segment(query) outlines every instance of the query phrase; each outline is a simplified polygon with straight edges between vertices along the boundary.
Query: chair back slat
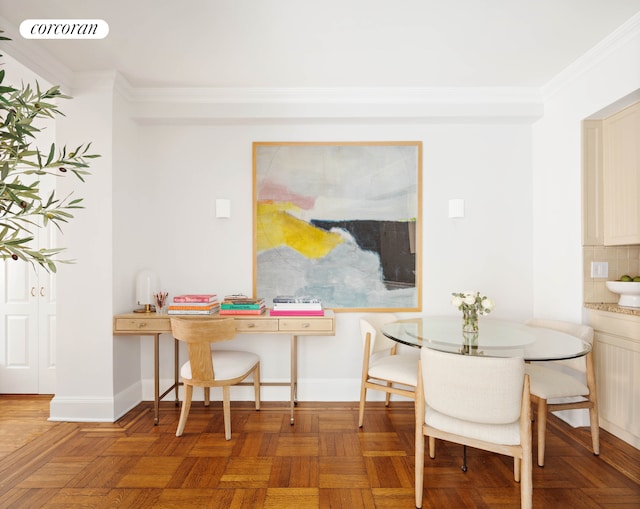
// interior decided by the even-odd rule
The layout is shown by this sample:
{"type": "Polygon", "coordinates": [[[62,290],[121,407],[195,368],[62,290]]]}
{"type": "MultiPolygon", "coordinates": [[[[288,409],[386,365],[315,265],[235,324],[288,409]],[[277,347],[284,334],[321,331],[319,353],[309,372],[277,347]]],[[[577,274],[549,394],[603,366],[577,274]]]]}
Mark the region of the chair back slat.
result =
{"type": "Polygon", "coordinates": [[[234,318],[202,318],[192,319],[172,316],[171,321],[172,334],[177,339],[187,343],[200,342],[204,342],[209,343],[229,340],[234,338],[236,334],[234,318]]]}
{"type": "Polygon", "coordinates": [[[524,376],[524,361],[522,357],[503,358],[453,354],[422,347],[421,352],[422,372],[426,404],[438,412],[459,419],[475,422],[491,424],[504,424],[516,422],[520,417],[524,376]]]}
{"type": "Polygon", "coordinates": [[[202,382],[214,380],[215,375],[210,343],[219,342],[233,339],[236,335],[234,318],[214,319],[188,319],[177,317],[171,317],[171,323],[173,336],[180,341],[187,343],[192,379],[193,380],[202,382]]]}
{"type": "Polygon", "coordinates": [[[397,344],[392,340],[383,335],[380,331],[383,325],[397,320],[396,314],[390,313],[380,313],[378,314],[371,314],[363,316],[360,321],[361,340],[365,343],[367,333],[371,334],[370,350],[369,354],[371,355],[377,352],[385,350],[389,350],[397,344]]]}

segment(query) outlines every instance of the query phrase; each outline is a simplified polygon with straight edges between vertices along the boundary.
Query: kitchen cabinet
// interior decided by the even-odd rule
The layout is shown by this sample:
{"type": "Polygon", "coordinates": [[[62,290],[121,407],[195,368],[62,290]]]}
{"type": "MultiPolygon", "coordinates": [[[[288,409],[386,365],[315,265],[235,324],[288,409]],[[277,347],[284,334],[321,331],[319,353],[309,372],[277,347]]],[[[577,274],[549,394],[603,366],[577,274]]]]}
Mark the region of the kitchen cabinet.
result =
{"type": "Polygon", "coordinates": [[[602,188],[603,194],[603,227],[604,245],[623,245],[640,244],[640,102],[638,102],[603,120],[602,126],[603,156],[602,188]]]}
{"type": "Polygon", "coordinates": [[[594,360],[596,376],[600,426],[611,433],[637,448],[640,448],[640,316],[603,311],[591,309],[589,313],[589,322],[594,330],[594,360]]]}
{"type": "Polygon", "coordinates": [[[604,215],[603,192],[603,120],[585,120],[583,124],[582,139],[583,155],[583,227],[582,234],[584,246],[604,246],[604,215]]]}

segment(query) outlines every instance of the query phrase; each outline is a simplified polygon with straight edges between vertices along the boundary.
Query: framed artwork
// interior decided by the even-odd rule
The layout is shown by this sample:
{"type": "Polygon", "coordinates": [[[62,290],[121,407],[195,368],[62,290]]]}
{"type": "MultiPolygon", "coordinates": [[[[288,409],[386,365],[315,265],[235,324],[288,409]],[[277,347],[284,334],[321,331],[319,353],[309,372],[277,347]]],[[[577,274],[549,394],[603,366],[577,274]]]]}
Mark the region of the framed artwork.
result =
{"type": "Polygon", "coordinates": [[[421,311],[421,196],[422,142],[253,142],[254,259],[254,296],[265,298],[268,307],[277,295],[319,297],[325,307],[339,311],[421,311]]]}

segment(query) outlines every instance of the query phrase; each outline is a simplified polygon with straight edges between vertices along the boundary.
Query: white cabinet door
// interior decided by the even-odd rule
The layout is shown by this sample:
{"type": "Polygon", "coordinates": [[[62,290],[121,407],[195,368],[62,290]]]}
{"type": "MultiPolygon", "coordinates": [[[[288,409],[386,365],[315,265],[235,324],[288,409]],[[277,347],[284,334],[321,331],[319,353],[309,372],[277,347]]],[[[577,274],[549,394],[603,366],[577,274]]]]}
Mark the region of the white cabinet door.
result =
{"type": "MultiPolygon", "coordinates": [[[[56,386],[56,278],[55,273],[50,273],[39,267],[38,288],[38,347],[39,361],[38,365],[39,389],[39,394],[54,394],[56,386]]],[[[47,232],[46,245],[52,247],[56,245],[56,229],[52,228],[47,232]]]]}
{"type": "MultiPolygon", "coordinates": [[[[2,262],[0,273],[0,363],[0,393],[39,394],[55,394],[55,314],[56,310],[55,291],[55,275],[49,273],[40,267],[36,269],[29,263],[10,259],[2,262]]],[[[53,238],[44,238],[41,244],[54,245],[55,232],[40,231],[49,235],[53,238]]]]}
{"type": "Polygon", "coordinates": [[[2,273],[2,305],[0,313],[2,320],[2,329],[0,333],[0,393],[38,393],[39,389],[38,382],[38,340],[38,285],[37,276],[30,264],[9,259],[4,261],[2,273]]]}

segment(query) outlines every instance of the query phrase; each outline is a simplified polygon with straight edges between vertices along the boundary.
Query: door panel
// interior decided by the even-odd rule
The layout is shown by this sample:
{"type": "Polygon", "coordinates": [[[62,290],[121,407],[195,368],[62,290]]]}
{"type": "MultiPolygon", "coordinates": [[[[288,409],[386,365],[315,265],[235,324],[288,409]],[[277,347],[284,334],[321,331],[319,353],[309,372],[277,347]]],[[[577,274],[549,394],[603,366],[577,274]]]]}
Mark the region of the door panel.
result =
{"type": "Polygon", "coordinates": [[[30,264],[21,261],[5,260],[2,266],[2,273],[0,277],[2,285],[2,305],[0,309],[0,320],[2,326],[0,330],[0,393],[38,393],[38,296],[37,275],[30,264]]]}

